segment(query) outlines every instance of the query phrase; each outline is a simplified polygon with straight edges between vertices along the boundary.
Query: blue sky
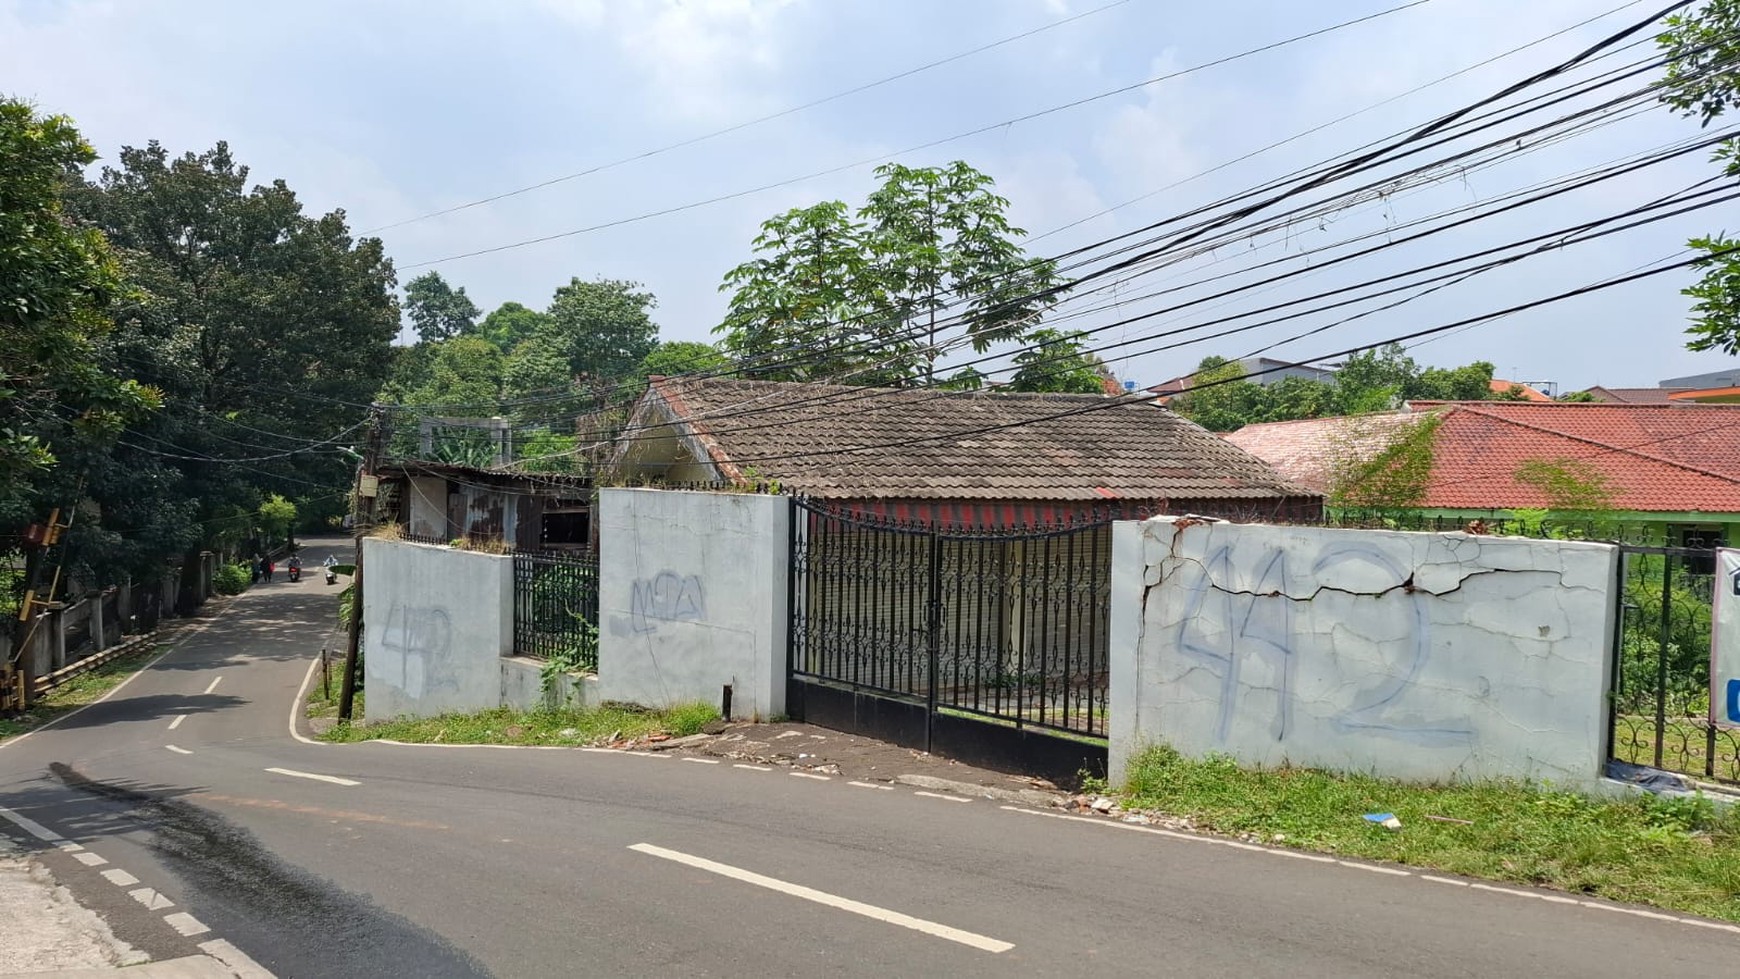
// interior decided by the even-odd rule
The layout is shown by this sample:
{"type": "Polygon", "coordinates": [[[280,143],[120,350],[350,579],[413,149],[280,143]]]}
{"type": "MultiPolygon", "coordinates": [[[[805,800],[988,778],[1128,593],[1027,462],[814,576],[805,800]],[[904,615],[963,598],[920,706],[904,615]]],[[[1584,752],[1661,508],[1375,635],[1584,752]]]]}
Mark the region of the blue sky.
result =
{"type": "MultiPolygon", "coordinates": [[[[362,231],[689,139],[1103,6],[1103,0],[305,0],[293,5],[207,0],[0,0],[0,89],[74,117],[104,157],[155,138],[179,153],[226,139],[259,180],[283,177],[313,210],[343,207],[362,231]]],[[[1565,35],[1220,171],[1206,169],[1620,6],[1625,0],[1432,0],[1420,6],[1321,37],[897,159],[913,165],[964,159],[995,176],[1019,223],[1036,236],[1145,194],[1148,198],[1032,243],[1048,254],[1117,234],[1420,123],[1542,68],[1653,9],[1640,3],[1565,35]]],[[[380,231],[405,280],[444,256],[623,219],[875,157],[1395,6],[1399,0],[1225,0],[1212,4],[1130,0],[1063,26],[806,111],[496,203],[380,231]]],[[[780,210],[833,197],[858,202],[871,185],[868,166],[552,242],[433,265],[487,309],[509,299],[540,307],[570,275],[643,281],[661,300],[656,316],[666,339],[707,339],[723,308],[719,277],[746,256],[758,222],[780,210]]],[[[1429,364],[1492,360],[1502,376],[1561,384],[1651,385],[1666,377],[1729,366],[1732,358],[1683,350],[1687,273],[1674,273],[1458,333],[1415,350],[1429,364]]],[[[1688,237],[1722,229],[1728,216],[1716,208],[1538,260],[1274,350],[1301,359],[1576,287],[1674,254],[1688,237]]],[[[1349,209],[1327,225],[1294,228],[1249,244],[1267,256],[1409,220],[1692,135],[1697,127],[1660,109],[1476,173],[1349,209]]],[[[1620,209],[1712,173],[1698,156],[1507,218],[1481,222],[1448,240],[1358,265],[1364,278],[1620,209]]],[[[1287,334],[1285,325],[1214,343],[1112,360],[1121,375],[1149,384],[1186,371],[1204,354],[1240,355],[1287,334]]],[[[1166,277],[1214,274],[1248,259],[1220,253],[1129,286],[1133,294],[1166,277]]],[[[1233,301],[1233,310],[1304,293],[1303,284],[1233,301]]],[[[1152,324],[1109,329],[1109,339],[1137,337],[1152,324]]]]}

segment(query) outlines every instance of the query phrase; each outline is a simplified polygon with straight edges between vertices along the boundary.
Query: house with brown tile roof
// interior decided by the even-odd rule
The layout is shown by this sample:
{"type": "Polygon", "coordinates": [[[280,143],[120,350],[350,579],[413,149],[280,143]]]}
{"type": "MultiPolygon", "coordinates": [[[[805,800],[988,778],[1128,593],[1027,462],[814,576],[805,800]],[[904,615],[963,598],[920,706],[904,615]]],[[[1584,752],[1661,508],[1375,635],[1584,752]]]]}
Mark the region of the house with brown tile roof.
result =
{"type": "Polygon", "coordinates": [[[654,377],[636,407],[601,482],[718,485],[778,484],[781,490],[836,502],[846,510],[932,524],[973,527],[1059,524],[1096,512],[1186,512],[1233,517],[1281,516],[1309,520],[1321,513],[1322,496],[1281,477],[1270,465],[1142,396],[1121,397],[871,388],[784,382],[654,377]]]}
{"type": "Polygon", "coordinates": [[[1669,538],[1720,532],[1729,540],[1740,540],[1740,405],[1484,402],[1417,402],[1393,414],[1250,425],[1225,438],[1271,464],[1285,477],[1332,497],[1337,496],[1336,473],[1358,470],[1335,461],[1370,457],[1424,423],[1432,422],[1430,473],[1413,508],[1426,515],[1467,519],[1503,518],[1521,510],[1552,509],[1557,501],[1524,471],[1533,463],[1567,466],[1600,482],[1609,498],[1608,510],[1621,522],[1657,526],[1669,538]]]}
{"type": "Polygon", "coordinates": [[[1587,393],[1592,396],[1595,402],[1606,403],[1641,404],[1662,404],[1669,403],[1674,393],[1693,389],[1683,388],[1646,387],[1642,388],[1620,387],[1609,387],[1597,385],[1587,389],[1587,393]]]}

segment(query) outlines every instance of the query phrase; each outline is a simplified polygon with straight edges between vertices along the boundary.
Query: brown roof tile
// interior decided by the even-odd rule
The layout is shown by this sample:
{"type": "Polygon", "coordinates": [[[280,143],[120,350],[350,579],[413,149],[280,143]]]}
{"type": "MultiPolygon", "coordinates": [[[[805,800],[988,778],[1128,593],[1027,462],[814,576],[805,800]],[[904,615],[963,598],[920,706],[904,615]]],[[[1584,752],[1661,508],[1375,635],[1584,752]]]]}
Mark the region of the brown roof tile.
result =
{"type": "Polygon", "coordinates": [[[1033,500],[1159,500],[1278,500],[1318,495],[1284,479],[1266,463],[1145,398],[1113,399],[1097,395],[1053,395],[873,388],[740,380],[655,378],[635,416],[643,423],[654,420],[647,412],[684,421],[732,479],[752,474],[812,495],[835,498],[1033,500]]]}

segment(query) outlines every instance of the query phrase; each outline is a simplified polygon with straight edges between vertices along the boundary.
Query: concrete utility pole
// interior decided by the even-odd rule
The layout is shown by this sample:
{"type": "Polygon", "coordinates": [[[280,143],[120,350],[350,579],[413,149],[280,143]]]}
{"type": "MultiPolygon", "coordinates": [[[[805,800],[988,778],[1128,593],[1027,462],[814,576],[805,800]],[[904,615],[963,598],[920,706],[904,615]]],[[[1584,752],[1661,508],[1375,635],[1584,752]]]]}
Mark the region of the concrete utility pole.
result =
{"type": "Polygon", "coordinates": [[[352,719],[361,634],[363,606],[363,536],[375,523],[375,504],[378,497],[378,471],[384,446],[384,407],[378,402],[371,406],[368,440],[364,458],[359,467],[352,517],[355,546],[353,582],[350,587],[352,598],[338,709],[338,717],[346,722],[352,719]],[[367,508],[367,519],[363,516],[365,499],[367,508]]]}

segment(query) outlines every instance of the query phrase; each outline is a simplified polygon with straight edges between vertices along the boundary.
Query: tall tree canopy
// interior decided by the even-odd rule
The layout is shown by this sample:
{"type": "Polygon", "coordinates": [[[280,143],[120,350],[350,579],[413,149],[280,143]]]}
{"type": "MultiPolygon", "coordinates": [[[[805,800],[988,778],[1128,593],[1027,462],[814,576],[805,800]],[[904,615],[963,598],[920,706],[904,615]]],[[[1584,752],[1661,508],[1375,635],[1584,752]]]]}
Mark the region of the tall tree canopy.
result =
{"type": "Polygon", "coordinates": [[[44,491],[58,497],[48,504],[74,502],[67,494],[80,473],[53,472],[83,449],[101,451],[124,424],[160,405],[159,393],[115,370],[105,351],[113,328],[109,305],[126,292],[119,265],[100,231],[76,226],[63,212],[62,195],[70,175],[94,160],[94,152],[65,116],[40,116],[28,103],[0,98],[0,519],[14,527],[34,517],[44,491]]]}
{"type": "Polygon", "coordinates": [[[998,342],[1026,337],[1067,288],[1052,260],[1028,258],[1018,242],[1026,233],[1007,221],[1008,201],[994,193],[992,178],[960,160],[945,167],[912,168],[888,163],[875,171],[881,183],[854,216],[844,202],[832,201],[790,211],[766,221],[753,244],[757,256],[727,272],[721,288],[732,293],[729,311],[716,333],[747,375],[787,379],[825,379],[864,384],[932,382],[951,328],[960,326],[970,347],[982,353],[998,342]]]}
{"type": "Polygon", "coordinates": [[[186,511],[177,543],[191,551],[218,533],[247,533],[263,494],[326,495],[344,491],[350,470],[332,447],[363,421],[363,408],[385,380],[393,360],[390,345],[399,328],[392,267],[377,239],[352,239],[342,210],[310,217],[283,181],[249,187],[249,169],[236,163],[226,145],[177,157],[155,143],[122,150],[118,162],[71,196],[71,210],[108,236],[134,289],[111,304],[118,325],[111,346],[120,363],[164,393],[164,406],[116,452],[117,484],[92,487],[101,505],[141,525],[151,522],[147,511],[158,502],[186,511]],[[140,499],[136,474],[148,474],[152,496],[140,499]]]}
{"type": "Polygon", "coordinates": [[[438,272],[430,271],[411,280],[405,287],[405,312],[422,341],[431,342],[448,339],[466,334],[475,329],[480,310],[467,296],[463,287],[456,289],[450,286],[438,272]]]}
{"type": "MultiPolygon", "coordinates": [[[[1656,39],[1669,58],[1662,99],[1682,115],[1697,117],[1704,126],[1740,103],[1740,0],[1706,0],[1699,8],[1667,18],[1668,28],[1656,39]]],[[[1688,246],[1707,255],[1700,265],[1702,278],[1683,292],[1695,302],[1687,347],[1696,351],[1717,350],[1740,355],[1740,240],[1719,234],[1692,239],[1688,246]]],[[[1718,144],[1713,159],[1729,177],[1740,176],[1740,148],[1733,139],[1718,144]]]]}

